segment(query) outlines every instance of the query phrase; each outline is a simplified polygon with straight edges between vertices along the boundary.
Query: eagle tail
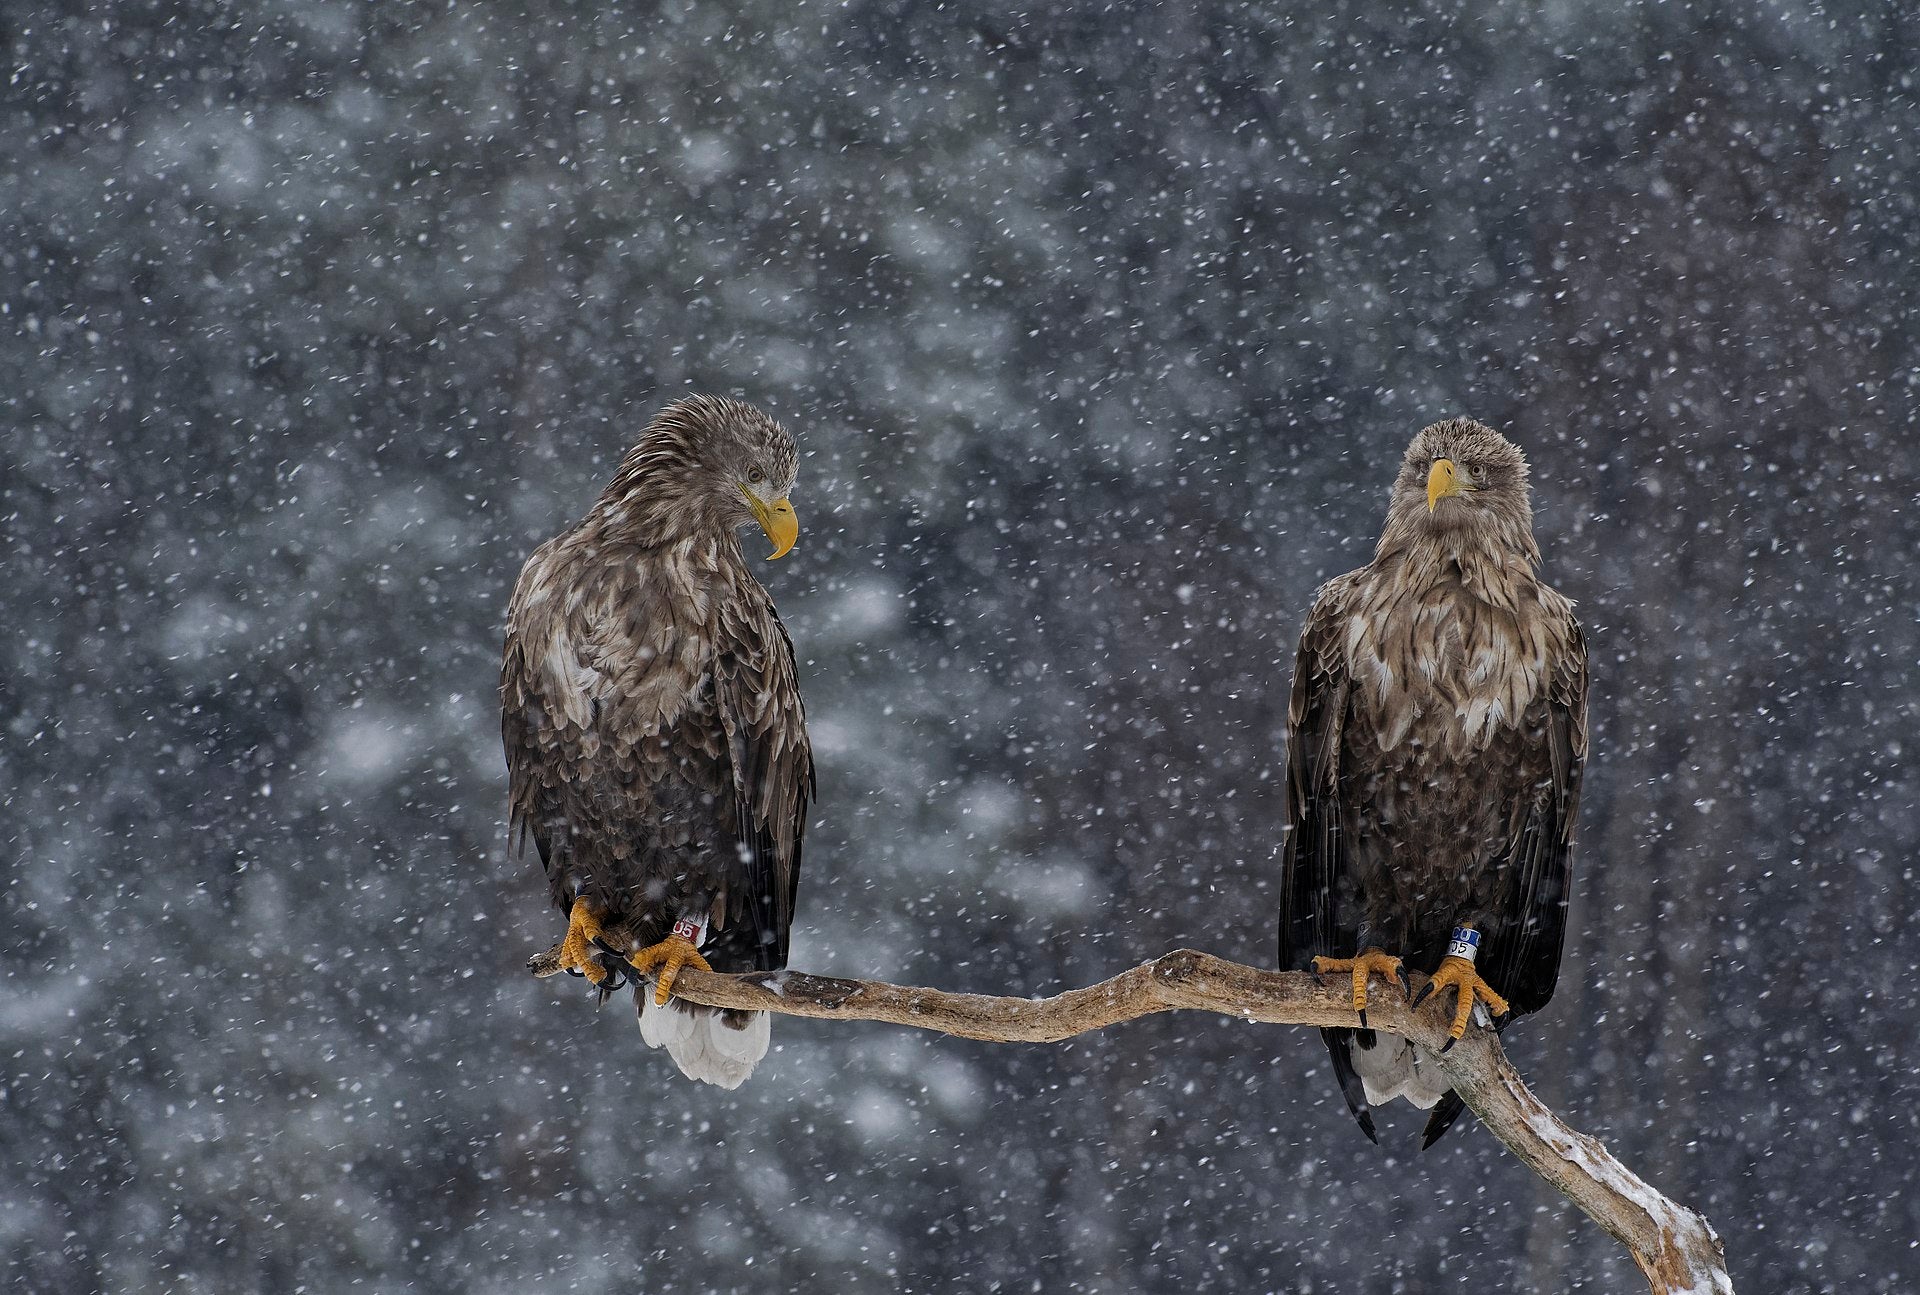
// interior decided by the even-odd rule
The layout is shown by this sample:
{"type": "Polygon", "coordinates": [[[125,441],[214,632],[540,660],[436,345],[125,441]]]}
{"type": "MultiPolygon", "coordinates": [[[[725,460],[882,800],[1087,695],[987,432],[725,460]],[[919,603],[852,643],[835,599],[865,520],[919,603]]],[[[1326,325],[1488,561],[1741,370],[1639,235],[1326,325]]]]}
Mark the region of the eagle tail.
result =
{"type": "Polygon", "coordinates": [[[664,1048],[685,1076],[732,1090],[741,1085],[768,1051],[770,1039],[770,1014],[719,1010],[670,1000],[664,1007],[654,1004],[651,986],[643,981],[636,990],[641,1034],[647,1046],[664,1048]]]}
{"type": "Polygon", "coordinates": [[[1450,1089],[1433,1055],[1400,1036],[1375,1031],[1323,1030],[1349,1109],[1371,1140],[1378,1142],[1369,1108],[1384,1105],[1398,1098],[1432,1112],[1424,1130],[1422,1150],[1431,1147],[1464,1110],[1464,1102],[1450,1089]]]}

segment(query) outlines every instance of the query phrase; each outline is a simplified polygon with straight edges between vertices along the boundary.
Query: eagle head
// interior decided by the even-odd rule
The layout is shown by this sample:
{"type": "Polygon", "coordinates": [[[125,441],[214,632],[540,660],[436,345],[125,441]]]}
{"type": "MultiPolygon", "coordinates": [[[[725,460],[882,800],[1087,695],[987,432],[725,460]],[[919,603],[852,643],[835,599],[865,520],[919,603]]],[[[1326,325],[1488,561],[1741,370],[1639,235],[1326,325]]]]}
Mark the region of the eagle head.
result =
{"type": "Polygon", "coordinates": [[[749,524],[758,524],[774,545],[773,559],[788,553],[798,536],[798,521],[788,497],[797,477],[797,453],[793,437],[781,424],[750,404],[723,397],[699,395],[678,400],[661,410],[628,453],[597,508],[609,517],[636,529],[647,543],[664,543],[716,533],[728,534],[749,524]]]}
{"type": "Polygon", "coordinates": [[[1413,438],[1403,458],[1390,501],[1388,530],[1440,536],[1473,531],[1511,544],[1523,535],[1531,543],[1531,518],[1527,462],[1518,447],[1494,430],[1471,419],[1457,418],[1428,425],[1413,438]]]}

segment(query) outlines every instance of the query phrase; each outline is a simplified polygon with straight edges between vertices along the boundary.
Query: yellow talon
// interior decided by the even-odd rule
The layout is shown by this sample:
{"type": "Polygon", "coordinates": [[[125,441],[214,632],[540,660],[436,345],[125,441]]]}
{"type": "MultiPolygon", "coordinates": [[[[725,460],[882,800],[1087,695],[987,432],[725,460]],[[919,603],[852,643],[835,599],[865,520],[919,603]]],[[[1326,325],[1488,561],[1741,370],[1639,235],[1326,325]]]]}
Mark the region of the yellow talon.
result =
{"type": "Polygon", "coordinates": [[[597,956],[598,950],[594,942],[603,932],[600,912],[583,898],[577,898],[571,909],[568,928],[560,949],[561,970],[578,971],[597,987],[608,979],[609,973],[600,963],[597,956]]]}
{"type": "Polygon", "coordinates": [[[693,967],[703,971],[712,971],[711,966],[692,943],[678,935],[670,937],[630,955],[628,961],[642,975],[651,974],[657,966],[659,970],[654,999],[656,1006],[665,1006],[671,995],[671,986],[682,967],[693,967]]]}
{"type": "Polygon", "coordinates": [[[1510,1010],[1508,1002],[1478,975],[1474,963],[1462,958],[1450,955],[1443,959],[1422,996],[1453,988],[1458,996],[1449,1035],[1454,1040],[1462,1039],[1476,1001],[1485,1003],[1493,1017],[1505,1016],[1510,1010]]]}
{"type": "Polygon", "coordinates": [[[1352,972],[1352,1009],[1363,1017],[1367,1009],[1370,977],[1376,974],[1389,981],[1398,980],[1402,961],[1376,948],[1370,948],[1354,958],[1343,959],[1320,956],[1313,958],[1313,970],[1316,976],[1336,972],[1352,972]]]}

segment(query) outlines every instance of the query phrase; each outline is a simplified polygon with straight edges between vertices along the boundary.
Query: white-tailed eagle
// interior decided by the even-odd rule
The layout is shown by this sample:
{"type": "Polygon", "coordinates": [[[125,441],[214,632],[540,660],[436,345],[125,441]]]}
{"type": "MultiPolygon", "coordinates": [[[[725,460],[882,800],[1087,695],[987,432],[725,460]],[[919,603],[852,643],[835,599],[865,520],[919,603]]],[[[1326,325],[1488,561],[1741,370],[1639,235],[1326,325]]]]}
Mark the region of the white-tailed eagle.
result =
{"type": "MultiPolygon", "coordinates": [[[[1575,824],[1586,745],[1587,654],[1569,602],[1538,579],[1525,459],[1514,445],[1483,424],[1457,418],[1422,429],[1405,452],[1374,559],[1319,590],[1302,634],[1289,709],[1289,833],[1286,838],[1279,955],[1282,968],[1351,974],[1354,1006],[1364,1024],[1370,976],[1404,980],[1403,966],[1433,976],[1432,990],[1455,996],[1451,1037],[1461,1037],[1475,1003],[1485,1004],[1500,1028],[1545,1006],[1555,989],[1564,935],[1575,824]]],[[[1367,1137],[1377,1140],[1369,1108],[1398,1096],[1431,1110],[1422,1145],[1431,1147],[1463,1109],[1430,1055],[1401,1038],[1363,1028],[1323,1030],[1344,1097],[1367,1137]]]]}
{"type": "Polygon", "coordinates": [[[670,999],[673,980],[683,965],[728,972],[776,969],[786,964],[813,767],[791,643],[771,601],[743,561],[736,532],[757,523],[782,557],[798,536],[788,497],[798,471],[794,441],[781,425],[747,404],[703,395],[673,403],[653,419],[585,518],[538,548],[524,565],[510,602],[501,684],[512,834],[537,846],[555,904],[569,915],[565,937],[535,968],[583,975],[605,995],[633,973],[643,1038],[666,1049],[687,1076],[730,1088],[742,1083],[769,1046],[767,1014],[719,1011],[670,999]]]}

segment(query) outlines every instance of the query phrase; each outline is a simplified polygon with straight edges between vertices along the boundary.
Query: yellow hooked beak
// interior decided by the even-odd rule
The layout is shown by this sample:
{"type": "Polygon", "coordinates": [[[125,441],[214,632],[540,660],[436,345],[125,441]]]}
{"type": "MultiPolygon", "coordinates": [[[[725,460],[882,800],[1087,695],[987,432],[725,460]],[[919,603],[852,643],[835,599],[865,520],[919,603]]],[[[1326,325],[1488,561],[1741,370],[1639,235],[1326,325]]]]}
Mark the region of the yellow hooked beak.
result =
{"type": "Polygon", "coordinates": [[[786,555],[795,544],[798,534],[797,516],[789,500],[783,497],[769,503],[762,500],[743,484],[741,489],[756,520],[775,547],[768,559],[777,559],[786,555]]]}
{"type": "Polygon", "coordinates": [[[1427,496],[1430,513],[1434,511],[1440,499],[1462,495],[1474,488],[1460,476],[1451,459],[1441,458],[1432,463],[1427,484],[1427,496]]]}

